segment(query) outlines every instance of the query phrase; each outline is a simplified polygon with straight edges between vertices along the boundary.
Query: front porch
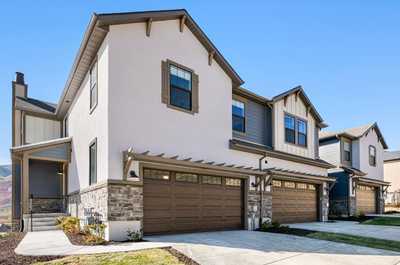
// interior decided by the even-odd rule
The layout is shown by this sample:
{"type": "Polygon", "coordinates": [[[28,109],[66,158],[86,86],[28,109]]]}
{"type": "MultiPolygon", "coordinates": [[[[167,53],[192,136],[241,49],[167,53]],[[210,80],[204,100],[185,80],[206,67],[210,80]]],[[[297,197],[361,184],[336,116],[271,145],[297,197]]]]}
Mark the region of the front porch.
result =
{"type": "Polygon", "coordinates": [[[47,227],[54,226],[57,214],[65,214],[67,207],[67,174],[68,164],[70,160],[70,138],[64,138],[32,144],[22,146],[12,149],[13,161],[20,168],[19,173],[16,177],[18,184],[14,186],[16,196],[13,199],[13,219],[19,219],[20,225],[20,230],[26,231],[30,231],[34,230],[34,226],[43,226],[47,227]],[[31,221],[35,216],[37,223],[31,221]],[[38,216],[42,216],[45,218],[40,220],[38,216]]]}

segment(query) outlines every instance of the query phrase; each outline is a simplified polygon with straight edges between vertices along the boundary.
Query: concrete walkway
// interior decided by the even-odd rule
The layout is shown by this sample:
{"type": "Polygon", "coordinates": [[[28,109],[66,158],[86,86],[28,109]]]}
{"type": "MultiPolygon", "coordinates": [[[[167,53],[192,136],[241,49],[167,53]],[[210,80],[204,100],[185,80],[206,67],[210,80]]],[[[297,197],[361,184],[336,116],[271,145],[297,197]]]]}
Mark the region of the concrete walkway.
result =
{"type": "Polygon", "coordinates": [[[49,256],[91,254],[101,253],[118,252],[133,251],[154,248],[167,247],[171,246],[170,244],[162,243],[145,242],[131,243],[124,243],[112,245],[98,246],[80,246],[72,245],[62,230],[57,230],[55,231],[28,232],[15,250],[16,254],[28,256],[40,256],[45,255],[49,256]]]}
{"type": "Polygon", "coordinates": [[[345,234],[361,236],[370,237],[389,240],[400,241],[400,227],[392,226],[370,225],[364,225],[357,222],[343,221],[338,221],[334,222],[321,223],[323,222],[308,223],[290,224],[289,227],[296,228],[312,230],[326,232],[341,233],[345,234]]]}
{"type": "Polygon", "coordinates": [[[156,236],[146,237],[145,239],[153,242],[170,244],[177,250],[201,264],[208,265],[236,265],[240,264],[253,265],[264,265],[268,264],[281,265],[293,264],[296,265],[321,265],[325,264],[358,265],[394,265],[400,263],[400,253],[363,247],[288,235],[259,232],[245,231],[225,231],[223,232],[215,232],[174,235],[156,236]]]}

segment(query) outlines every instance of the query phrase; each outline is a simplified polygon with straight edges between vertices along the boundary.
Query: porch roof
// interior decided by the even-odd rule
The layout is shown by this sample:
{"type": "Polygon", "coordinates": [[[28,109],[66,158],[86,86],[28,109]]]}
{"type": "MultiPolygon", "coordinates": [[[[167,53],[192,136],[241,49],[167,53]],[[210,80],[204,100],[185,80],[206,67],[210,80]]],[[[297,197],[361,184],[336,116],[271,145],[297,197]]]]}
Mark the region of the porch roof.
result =
{"type": "Polygon", "coordinates": [[[378,180],[367,178],[361,177],[357,177],[354,179],[357,179],[360,183],[369,184],[375,186],[390,186],[391,183],[389,182],[378,180]]]}
{"type": "Polygon", "coordinates": [[[64,137],[66,138],[61,138],[30,144],[14,147],[10,149],[12,156],[17,157],[22,157],[22,155],[27,155],[31,158],[47,160],[62,161],[69,161],[70,154],[69,149],[70,151],[70,144],[72,141],[72,137],[64,137]]]}
{"type": "Polygon", "coordinates": [[[355,168],[342,165],[340,167],[347,173],[348,173],[352,174],[356,176],[361,176],[359,177],[367,175],[366,173],[362,171],[355,168]]]}
{"type": "Polygon", "coordinates": [[[336,178],[324,175],[319,174],[315,174],[293,170],[279,168],[273,167],[274,168],[269,168],[264,170],[264,171],[273,176],[277,176],[290,179],[294,179],[306,181],[319,181],[335,182],[336,178]]]}

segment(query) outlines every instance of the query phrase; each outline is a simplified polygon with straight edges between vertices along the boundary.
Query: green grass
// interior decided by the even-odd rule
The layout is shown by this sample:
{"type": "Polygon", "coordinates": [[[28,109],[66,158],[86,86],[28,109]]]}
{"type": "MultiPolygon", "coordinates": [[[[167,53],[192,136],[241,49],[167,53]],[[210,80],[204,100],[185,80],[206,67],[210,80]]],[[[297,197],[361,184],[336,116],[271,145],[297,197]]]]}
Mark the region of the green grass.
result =
{"type": "Polygon", "coordinates": [[[35,265],[78,265],[82,264],[87,265],[151,265],[184,265],[184,263],[180,262],[177,257],[173,256],[171,253],[164,249],[151,249],[149,250],[145,250],[132,252],[116,253],[111,253],[90,255],[86,255],[72,256],[52,261],[39,263],[35,263],[35,265]]]}
{"type": "Polygon", "coordinates": [[[330,241],[341,243],[345,243],[355,245],[367,247],[388,250],[393,251],[400,252],[400,242],[396,241],[380,239],[351,235],[337,233],[323,232],[313,231],[309,230],[292,228],[284,227],[278,228],[272,228],[265,230],[268,232],[288,234],[310,238],[315,239],[330,241]]]}
{"type": "Polygon", "coordinates": [[[375,218],[362,222],[362,224],[373,225],[377,225],[394,226],[400,226],[400,218],[392,217],[379,217],[375,218]]]}

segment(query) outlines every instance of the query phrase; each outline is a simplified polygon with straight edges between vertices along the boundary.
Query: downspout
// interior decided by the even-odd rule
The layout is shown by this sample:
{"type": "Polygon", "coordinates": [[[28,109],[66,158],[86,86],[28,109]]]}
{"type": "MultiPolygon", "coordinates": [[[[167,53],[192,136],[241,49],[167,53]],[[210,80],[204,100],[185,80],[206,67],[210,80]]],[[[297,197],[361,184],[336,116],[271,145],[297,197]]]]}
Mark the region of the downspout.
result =
{"type": "MultiPolygon", "coordinates": [[[[259,225],[261,228],[262,222],[263,217],[262,219],[263,200],[263,187],[262,183],[265,183],[265,176],[262,176],[263,179],[260,179],[260,184],[259,182],[260,188],[260,210],[259,225]]],[[[262,171],[262,160],[266,158],[267,156],[265,153],[259,160],[259,170],[262,171]]]]}

